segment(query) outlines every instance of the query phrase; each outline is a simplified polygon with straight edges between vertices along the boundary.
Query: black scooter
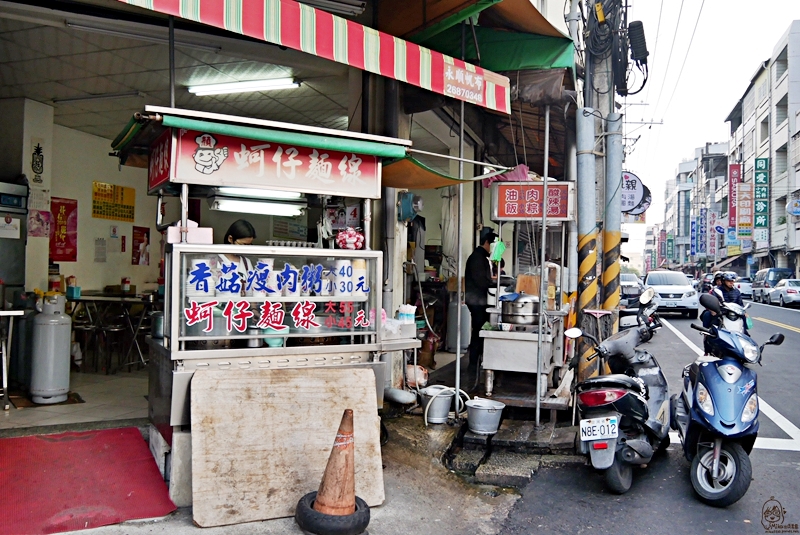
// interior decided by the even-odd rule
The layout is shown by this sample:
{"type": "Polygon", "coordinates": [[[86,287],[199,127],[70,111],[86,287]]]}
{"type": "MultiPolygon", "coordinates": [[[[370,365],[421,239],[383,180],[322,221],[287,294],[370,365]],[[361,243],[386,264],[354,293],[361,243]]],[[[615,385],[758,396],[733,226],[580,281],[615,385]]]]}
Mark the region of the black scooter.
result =
{"type": "MultiPolygon", "coordinates": [[[[567,330],[564,335],[573,339],[583,336],[593,342],[596,352],[590,359],[599,358],[599,370],[604,370],[607,364],[613,374],[589,378],[575,386],[580,417],[580,452],[590,456],[592,466],[604,471],[606,485],[613,492],[620,494],[627,492],[632,484],[632,466],[648,464],[655,454],[666,449],[669,444],[670,417],[668,384],[657,361],[649,352],[637,349],[637,346],[649,340],[661,324],[656,313],[657,305],[653,300],[655,293],[653,289],[648,289],[641,295],[638,318],[639,328],[619,332],[600,343],[593,337],[576,328],[567,330]]],[[[577,355],[570,364],[572,368],[577,362],[577,355]]]]}

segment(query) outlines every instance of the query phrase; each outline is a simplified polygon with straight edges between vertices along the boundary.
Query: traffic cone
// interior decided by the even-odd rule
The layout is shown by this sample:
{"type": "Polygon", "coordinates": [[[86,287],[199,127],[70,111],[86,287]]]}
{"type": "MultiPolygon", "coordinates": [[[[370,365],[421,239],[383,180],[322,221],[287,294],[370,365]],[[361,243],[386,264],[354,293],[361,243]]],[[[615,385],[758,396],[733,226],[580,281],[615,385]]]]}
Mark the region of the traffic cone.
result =
{"type": "Polygon", "coordinates": [[[354,455],[353,418],[353,409],[345,409],[341,421],[325,471],[312,508],[320,513],[337,516],[352,515],[356,509],[354,455]]]}

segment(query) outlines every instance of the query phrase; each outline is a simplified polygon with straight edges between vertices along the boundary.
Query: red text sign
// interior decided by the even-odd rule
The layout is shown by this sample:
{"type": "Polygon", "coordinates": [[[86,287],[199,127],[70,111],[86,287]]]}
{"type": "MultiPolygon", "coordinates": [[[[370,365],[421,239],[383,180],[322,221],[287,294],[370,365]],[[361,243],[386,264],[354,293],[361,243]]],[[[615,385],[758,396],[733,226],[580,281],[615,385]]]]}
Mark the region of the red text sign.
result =
{"type": "Polygon", "coordinates": [[[149,190],[151,191],[169,180],[171,164],[172,133],[172,129],[166,129],[150,147],[148,173],[148,182],[149,190]]]}
{"type": "Polygon", "coordinates": [[[741,164],[729,164],[729,189],[728,212],[728,226],[731,228],[736,228],[737,224],[737,209],[738,183],[741,182],[741,164]]]}
{"type": "Polygon", "coordinates": [[[493,219],[502,220],[537,219],[542,218],[545,209],[548,220],[568,220],[572,218],[572,185],[565,183],[548,183],[547,199],[544,198],[543,184],[523,182],[524,183],[496,183],[493,201],[493,219]]]}
{"type": "Polygon", "coordinates": [[[304,147],[285,143],[267,142],[188,130],[180,130],[178,135],[173,180],[177,182],[218,186],[258,187],[287,191],[297,191],[364,198],[380,198],[380,162],[376,156],[304,147]]]}

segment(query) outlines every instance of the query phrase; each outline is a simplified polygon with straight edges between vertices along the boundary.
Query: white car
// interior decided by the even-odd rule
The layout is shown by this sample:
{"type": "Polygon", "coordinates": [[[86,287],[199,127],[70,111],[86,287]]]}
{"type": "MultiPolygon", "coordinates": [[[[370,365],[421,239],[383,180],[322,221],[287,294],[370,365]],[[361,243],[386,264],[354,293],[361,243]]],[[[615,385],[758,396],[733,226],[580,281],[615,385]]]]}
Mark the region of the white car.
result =
{"type": "Polygon", "coordinates": [[[697,292],[684,274],[680,272],[664,270],[649,271],[644,283],[647,288],[652,287],[656,292],[656,298],[659,312],[669,312],[684,313],[688,318],[697,319],[699,312],[699,296],[697,292]]]}
{"type": "Polygon", "coordinates": [[[778,304],[782,307],[795,305],[800,303],[800,279],[783,279],[777,283],[773,289],[767,294],[769,304],[778,304]]]}
{"type": "Polygon", "coordinates": [[[735,282],[735,286],[741,293],[743,298],[745,297],[751,299],[753,298],[752,282],[749,277],[738,277],[735,282]]]}

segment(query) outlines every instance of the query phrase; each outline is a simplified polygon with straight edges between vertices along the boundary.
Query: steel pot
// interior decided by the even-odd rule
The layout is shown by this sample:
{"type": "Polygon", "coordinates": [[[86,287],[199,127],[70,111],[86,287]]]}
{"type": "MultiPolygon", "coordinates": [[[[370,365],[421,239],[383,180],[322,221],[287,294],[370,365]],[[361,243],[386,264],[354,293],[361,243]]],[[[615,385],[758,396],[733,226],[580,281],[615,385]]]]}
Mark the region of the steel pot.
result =
{"type": "Polygon", "coordinates": [[[539,311],[539,301],[537,296],[528,295],[521,292],[519,296],[515,301],[502,301],[502,319],[504,323],[510,323],[527,325],[535,323],[535,319],[539,311]]]}
{"type": "Polygon", "coordinates": [[[164,337],[164,313],[160,311],[151,313],[151,336],[154,338],[159,338],[159,339],[164,337]]]}

